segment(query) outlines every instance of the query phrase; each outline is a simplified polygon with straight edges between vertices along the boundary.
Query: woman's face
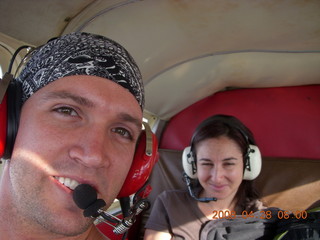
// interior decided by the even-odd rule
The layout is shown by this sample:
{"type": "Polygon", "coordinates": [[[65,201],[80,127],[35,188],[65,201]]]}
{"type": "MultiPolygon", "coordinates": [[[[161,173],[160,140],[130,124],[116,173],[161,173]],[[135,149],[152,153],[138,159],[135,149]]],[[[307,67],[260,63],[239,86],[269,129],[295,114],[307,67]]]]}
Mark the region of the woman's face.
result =
{"type": "Polygon", "coordinates": [[[220,200],[226,200],[231,201],[233,200],[242,181],[243,177],[243,155],[239,145],[233,140],[225,136],[221,136],[217,138],[211,138],[201,141],[196,145],[197,159],[197,175],[200,183],[203,188],[202,197],[214,197],[220,200]]]}

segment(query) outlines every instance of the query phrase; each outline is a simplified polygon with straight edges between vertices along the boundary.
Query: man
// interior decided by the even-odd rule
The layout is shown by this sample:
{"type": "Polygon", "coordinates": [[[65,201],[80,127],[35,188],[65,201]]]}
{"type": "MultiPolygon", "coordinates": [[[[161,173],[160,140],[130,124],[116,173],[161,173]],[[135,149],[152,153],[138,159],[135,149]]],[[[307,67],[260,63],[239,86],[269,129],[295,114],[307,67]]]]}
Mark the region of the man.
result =
{"type": "Polygon", "coordinates": [[[26,239],[105,239],[92,224],[94,220],[83,217],[83,210],[77,207],[72,198],[73,189],[80,184],[86,183],[94,187],[101,198],[110,206],[120,190],[131,165],[137,140],[141,132],[142,112],[144,105],[144,92],[140,72],[134,61],[124,48],[110,39],[89,33],[72,33],[50,41],[45,45],[35,50],[27,64],[17,80],[22,86],[22,106],[18,130],[10,160],[5,161],[0,183],[0,240],[26,239]]]}

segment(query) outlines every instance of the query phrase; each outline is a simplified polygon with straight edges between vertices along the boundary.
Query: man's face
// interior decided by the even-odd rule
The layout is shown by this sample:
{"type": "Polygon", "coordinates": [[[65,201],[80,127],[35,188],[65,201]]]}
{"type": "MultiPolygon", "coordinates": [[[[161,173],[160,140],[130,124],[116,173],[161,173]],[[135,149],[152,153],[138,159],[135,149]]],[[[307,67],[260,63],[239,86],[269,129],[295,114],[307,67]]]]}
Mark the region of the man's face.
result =
{"type": "Polygon", "coordinates": [[[72,235],[78,234],[86,230],[92,221],[88,218],[84,218],[80,209],[74,203],[72,197],[72,189],[79,183],[87,183],[93,186],[98,191],[98,198],[104,199],[109,207],[121,188],[132,162],[135,149],[136,142],[141,130],[142,110],[131,93],[119,85],[109,80],[92,76],[70,76],[54,81],[38,91],[27,100],[22,109],[19,129],[15,144],[10,166],[10,178],[14,200],[22,216],[26,217],[31,227],[33,223],[58,234],[65,233],[72,235]]]}

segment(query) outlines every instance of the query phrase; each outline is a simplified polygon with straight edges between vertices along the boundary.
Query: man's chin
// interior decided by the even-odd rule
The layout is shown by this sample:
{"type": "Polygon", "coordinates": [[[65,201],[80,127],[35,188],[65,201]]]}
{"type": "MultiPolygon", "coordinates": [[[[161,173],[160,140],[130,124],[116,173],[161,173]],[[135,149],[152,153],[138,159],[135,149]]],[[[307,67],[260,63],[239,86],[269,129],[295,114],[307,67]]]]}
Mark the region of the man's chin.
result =
{"type": "Polygon", "coordinates": [[[93,225],[93,220],[95,219],[83,217],[82,213],[81,211],[81,216],[79,211],[77,211],[77,213],[62,214],[59,216],[55,216],[54,220],[52,217],[47,219],[48,220],[44,222],[42,218],[42,227],[46,229],[46,231],[50,232],[54,235],[62,237],[68,237],[77,236],[82,234],[89,230],[92,225],[93,225]]]}
{"type": "Polygon", "coordinates": [[[56,233],[56,235],[59,235],[65,237],[74,237],[86,233],[84,232],[89,232],[91,227],[93,226],[93,224],[92,220],[88,221],[79,223],[79,221],[73,221],[77,224],[66,224],[62,226],[61,224],[60,228],[58,225],[55,229],[52,229],[52,232],[56,233]]]}

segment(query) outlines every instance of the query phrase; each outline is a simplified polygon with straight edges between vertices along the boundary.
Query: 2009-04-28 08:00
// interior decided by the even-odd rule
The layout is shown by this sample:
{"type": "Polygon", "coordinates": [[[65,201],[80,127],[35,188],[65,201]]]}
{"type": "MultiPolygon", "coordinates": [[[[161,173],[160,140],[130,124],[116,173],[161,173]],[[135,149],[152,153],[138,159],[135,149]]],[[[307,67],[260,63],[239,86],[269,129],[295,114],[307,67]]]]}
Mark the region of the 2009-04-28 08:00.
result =
{"type": "Polygon", "coordinates": [[[304,210],[302,211],[298,211],[292,212],[285,210],[278,210],[277,215],[272,215],[272,212],[269,210],[260,210],[259,212],[247,211],[246,210],[242,211],[240,215],[236,215],[236,211],[223,210],[219,210],[219,211],[214,210],[212,218],[215,219],[224,219],[222,218],[228,219],[232,219],[239,218],[248,219],[252,218],[261,219],[271,219],[272,217],[276,217],[279,219],[306,219],[308,216],[308,212],[304,210]]]}

